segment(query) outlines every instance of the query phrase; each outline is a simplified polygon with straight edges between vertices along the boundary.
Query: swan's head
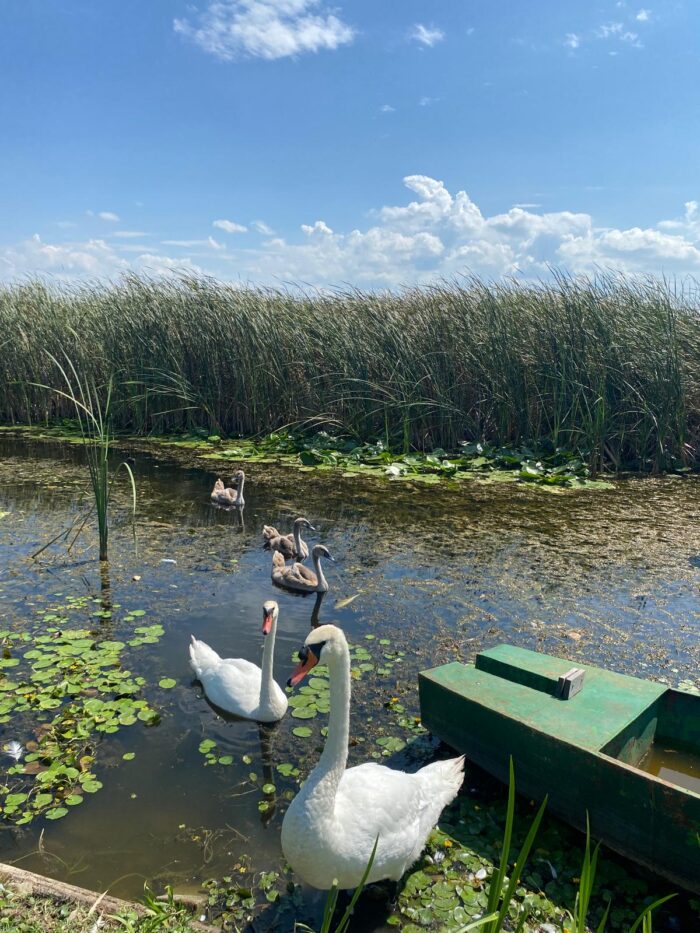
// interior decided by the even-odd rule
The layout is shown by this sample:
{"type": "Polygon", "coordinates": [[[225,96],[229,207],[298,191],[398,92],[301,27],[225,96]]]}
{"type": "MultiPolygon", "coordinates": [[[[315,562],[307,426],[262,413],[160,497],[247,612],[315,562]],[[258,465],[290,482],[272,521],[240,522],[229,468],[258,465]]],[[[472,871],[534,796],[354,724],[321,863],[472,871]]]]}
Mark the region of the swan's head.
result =
{"type": "Polygon", "coordinates": [[[304,527],[309,530],[314,531],[316,530],[306,518],[300,517],[295,520],[294,525],[296,527],[304,527]]]}
{"type": "Polygon", "coordinates": [[[312,557],[317,558],[324,557],[334,562],[335,560],[331,555],[327,548],[321,544],[316,544],[312,550],[312,557]]]}
{"type": "Polygon", "coordinates": [[[334,625],[326,624],[311,631],[307,637],[303,646],[299,651],[300,662],[287,682],[287,686],[297,686],[322,659],[326,664],[335,657],[340,657],[347,652],[347,642],[341,629],[334,625]]]}
{"type": "Polygon", "coordinates": [[[268,635],[272,629],[273,623],[276,623],[279,612],[279,607],[277,602],[273,600],[267,600],[263,606],[263,620],[262,631],[264,635],[268,635]]]}
{"type": "Polygon", "coordinates": [[[238,487],[245,478],[245,474],[243,470],[239,469],[233,475],[230,479],[230,483],[235,487],[238,487]]]}

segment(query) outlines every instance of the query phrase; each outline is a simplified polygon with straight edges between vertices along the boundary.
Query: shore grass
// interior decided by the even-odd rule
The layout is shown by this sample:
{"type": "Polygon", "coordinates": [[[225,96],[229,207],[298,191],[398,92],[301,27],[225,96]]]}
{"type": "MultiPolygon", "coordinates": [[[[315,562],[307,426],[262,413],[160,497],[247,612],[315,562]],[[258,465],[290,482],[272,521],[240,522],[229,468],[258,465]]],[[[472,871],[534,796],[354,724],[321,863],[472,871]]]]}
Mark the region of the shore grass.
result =
{"type": "Polygon", "coordinates": [[[579,452],[592,469],[656,471],[700,468],[700,305],[695,291],[677,289],[665,281],[602,275],[591,279],[559,276],[538,284],[488,283],[473,279],[392,293],[363,293],[351,289],[315,295],[237,286],[201,278],[148,279],[130,276],[116,283],[67,286],[34,281],[0,286],[0,327],[5,337],[0,363],[0,422],[47,424],[74,415],[70,402],[36,385],[59,385],[61,376],[50,359],[68,357],[89,384],[106,385],[114,375],[113,427],[135,433],[169,433],[200,428],[224,437],[264,435],[286,426],[330,429],[362,442],[380,440],[393,451],[456,449],[461,441],[579,452]]]}

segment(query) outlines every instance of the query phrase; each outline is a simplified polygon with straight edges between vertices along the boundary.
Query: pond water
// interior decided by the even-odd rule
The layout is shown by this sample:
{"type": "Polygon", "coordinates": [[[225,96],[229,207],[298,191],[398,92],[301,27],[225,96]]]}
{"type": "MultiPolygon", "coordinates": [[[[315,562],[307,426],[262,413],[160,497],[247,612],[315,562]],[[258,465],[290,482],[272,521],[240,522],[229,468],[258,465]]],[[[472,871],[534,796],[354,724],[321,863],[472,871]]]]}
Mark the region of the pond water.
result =
{"type": "MultiPolygon", "coordinates": [[[[382,738],[406,736],[398,721],[417,714],[416,673],[422,668],[454,659],[471,660],[480,649],[505,641],[677,685],[700,685],[700,488],[695,478],[627,480],[608,490],[551,493],[524,485],[464,483],[445,488],[350,478],[249,464],[244,514],[212,507],[208,497],[215,475],[135,453],[138,500],[137,552],[127,517],[128,489],[115,485],[116,518],[108,574],[100,574],[92,530],[80,536],[70,551],[61,540],[32,560],[30,556],[69,526],[86,503],[86,472],[80,447],[7,438],[0,439],[0,628],[35,638],[51,629],[89,629],[92,637],[122,644],[122,666],[144,680],[142,695],[160,717],[102,734],[91,767],[102,787],[60,819],[38,817],[25,825],[2,824],[0,858],[86,887],[139,897],[145,880],[195,890],[204,878],[231,875],[233,865],[266,872],[281,865],[280,826],[287,800],[297,788],[294,767],[304,776],[317,758],[325,714],[307,720],[288,716],[274,728],[222,717],[206,702],[189,669],[187,647],[192,632],[225,655],[261,659],[261,603],[273,597],[280,605],[275,664],[276,679],[285,682],[314,615],[315,599],[281,592],[270,584],[270,554],[261,549],[263,522],[288,530],[295,516],[305,514],[338,562],[327,570],[331,589],[315,613],[319,621],[340,623],[355,646],[359,677],[354,681],[351,764],[393,750],[382,738]],[[131,648],[136,628],[161,625],[164,633],[131,648]],[[264,784],[275,784],[275,794],[262,792],[264,784]]],[[[57,715],[52,708],[11,716],[0,728],[0,743],[34,741],[38,724],[57,715]]],[[[425,739],[386,760],[410,765],[432,751],[425,739]]],[[[12,666],[23,651],[12,641],[4,654],[12,666]]],[[[0,672],[15,679],[30,661],[0,672]]]]}

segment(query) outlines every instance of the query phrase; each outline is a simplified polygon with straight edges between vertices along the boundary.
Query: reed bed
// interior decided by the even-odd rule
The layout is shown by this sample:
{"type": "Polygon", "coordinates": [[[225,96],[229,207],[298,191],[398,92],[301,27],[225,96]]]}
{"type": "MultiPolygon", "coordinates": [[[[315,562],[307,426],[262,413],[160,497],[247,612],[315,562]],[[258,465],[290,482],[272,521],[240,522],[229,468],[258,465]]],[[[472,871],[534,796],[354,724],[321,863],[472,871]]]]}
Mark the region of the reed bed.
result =
{"type": "Polygon", "coordinates": [[[558,276],[534,285],[469,279],[394,292],[367,293],[349,289],[322,293],[262,289],[185,276],[158,279],[130,276],[115,283],[60,285],[36,280],[0,286],[0,420],[6,423],[44,423],[75,416],[70,402],[37,385],[59,385],[62,378],[51,359],[70,358],[83,379],[95,386],[113,384],[112,410],[115,429],[136,433],[189,431],[198,426],[219,435],[263,435],[284,426],[331,426],[364,441],[379,437],[396,449],[454,449],[463,439],[510,446],[559,447],[582,452],[592,467],[646,471],[700,467],[700,306],[696,291],[663,281],[604,274],[590,278],[558,276]]]}

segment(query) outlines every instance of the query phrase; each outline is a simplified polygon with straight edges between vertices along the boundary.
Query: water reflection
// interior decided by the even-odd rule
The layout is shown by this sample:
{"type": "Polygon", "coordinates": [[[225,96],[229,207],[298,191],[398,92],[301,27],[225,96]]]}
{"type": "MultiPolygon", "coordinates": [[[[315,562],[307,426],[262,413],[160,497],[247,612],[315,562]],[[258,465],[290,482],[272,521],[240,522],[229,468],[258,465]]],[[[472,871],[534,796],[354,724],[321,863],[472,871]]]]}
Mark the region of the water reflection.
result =
{"type": "Polygon", "coordinates": [[[527,487],[457,485],[454,489],[345,479],[333,474],[304,474],[260,464],[249,466],[245,510],[211,506],[212,472],[178,468],[137,453],[133,467],[138,485],[138,552],[131,541],[128,486],[115,483],[111,561],[100,571],[94,530],[86,529],[69,552],[60,537],[33,561],[30,556],[68,528],[89,502],[81,448],[1,439],[0,448],[0,524],[0,598],[6,627],[27,628],[47,608],[77,593],[98,601],[71,615],[71,624],[108,630],[115,639],[131,634],[124,614],[137,608],[166,629],[163,639],[128,662],[146,681],[145,692],[163,714],[157,728],[130,727],[104,739],[97,756],[104,790],[63,820],[48,826],[39,852],[39,827],[13,828],[0,836],[0,857],[92,887],[138,897],[144,880],[159,877],[193,887],[205,876],[227,874],[233,859],[251,853],[257,870],[280,864],[279,826],[294,781],[280,773],[279,765],[313,766],[320,742],[292,735],[301,722],[290,715],[273,728],[227,717],[211,707],[193,682],[186,655],[190,633],[215,645],[223,656],[245,657],[259,663],[262,646],[259,606],[273,595],[280,603],[274,677],[283,684],[291,672],[293,655],[311,627],[330,621],[342,624],[352,642],[386,638],[406,656],[388,675],[371,674],[354,683],[351,764],[365,759],[372,745],[371,730],[389,714],[382,705],[387,695],[400,694],[409,713],[417,710],[415,679],[419,668],[457,658],[470,660],[479,649],[504,641],[675,683],[696,678],[700,665],[700,569],[700,503],[696,478],[627,481],[608,491],[553,495],[527,487]],[[259,547],[262,524],[288,527],[297,515],[306,515],[317,530],[309,543],[324,542],[339,561],[328,566],[329,594],[296,594],[271,587],[271,555],[259,547]],[[218,757],[232,756],[232,764],[207,766],[198,748],[203,739],[215,740],[218,757]],[[174,690],[157,690],[162,676],[177,680],[174,690]],[[275,795],[262,793],[265,784],[275,784],[275,795]]]}

